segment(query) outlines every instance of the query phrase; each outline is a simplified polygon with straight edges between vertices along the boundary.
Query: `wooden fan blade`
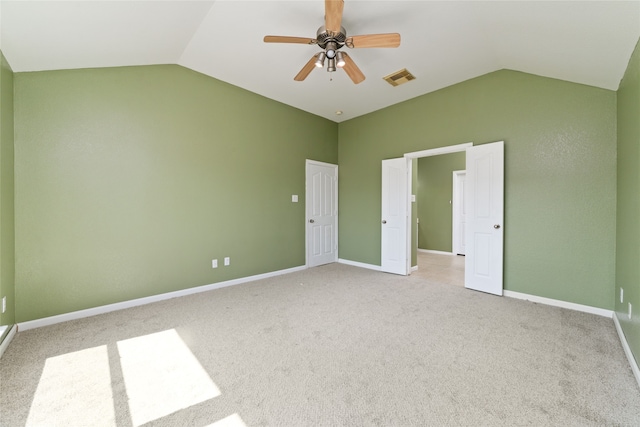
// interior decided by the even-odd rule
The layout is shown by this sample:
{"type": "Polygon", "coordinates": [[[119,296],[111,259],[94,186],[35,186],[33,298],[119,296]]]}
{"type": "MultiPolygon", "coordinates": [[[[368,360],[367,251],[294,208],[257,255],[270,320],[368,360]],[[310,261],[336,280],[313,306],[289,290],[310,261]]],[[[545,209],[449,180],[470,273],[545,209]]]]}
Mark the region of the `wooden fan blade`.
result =
{"type": "Polygon", "coordinates": [[[314,39],[299,37],[277,36],[268,35],[264,37],[264,42],[269,43],[285,43],[308,44],[315,44],[318,42],[314,39]]]}
{"type": "Polygon", "coordinates": [[[330,33],[340,33],[344,2],[343,0],[325,0],[325,26],[326,30],[330,33]]]}
{"type": "Polygon", "coordinates": [[[342,52],[345,61],[345,65],[342,67],[347,74],[355,84],[358,84],[365,80],[365,76],[348,54],[346,52],[342,52]]]}
{"type": "Polygon", "coordinates": [[[396,33],[388,33],[384,34],[357,35],[347,38],[345,44],[351,48],[395,48],[399,46],[401,39],[400,34],[396,33]]]}
{"type": "Polygon", "coordinates": [[[317,59],[317,55],[314,55],[305,65],[301,70],[294,78],[295,81],[301,81],[305,80],[310,73],[315,68],[315,63],[317,59]]]}

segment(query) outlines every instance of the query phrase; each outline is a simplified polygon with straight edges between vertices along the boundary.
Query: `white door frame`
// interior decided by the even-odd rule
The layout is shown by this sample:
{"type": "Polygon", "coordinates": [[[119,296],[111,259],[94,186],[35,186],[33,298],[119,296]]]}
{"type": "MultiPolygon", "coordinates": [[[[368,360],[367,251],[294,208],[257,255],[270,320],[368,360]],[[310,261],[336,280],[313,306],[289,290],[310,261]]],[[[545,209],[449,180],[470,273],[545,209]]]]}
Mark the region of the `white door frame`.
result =
{"type": "Polygon", "coordinates": [[[460,170],[458,171],[453,171],[452,202],[452,251],[453,255],[463,254],[462,248],[460,246],[460,238],[464,231],[460,229],[460,218],[462,211],[461,209],[464,204],[463,194],[460,194],[460,188],[461,176],[466,176],[466,170],[460,170]]]}
{"type": "Polygon", "coordinates": [[[309,190],[307,192],[309,183],[308,168],[309,165],[315,165],[335,168],[335,184],[334,195],[335,217],[334,235],[335,247],[335,262],[338,262],[338,175],[338,165],[329,163],[306,159],[305,164],[305,266],[309,268],[309,253],[311,249],[310,246],[311,239],[310,238],[310,230],[308,226],[308,222],[311,216],[310,207],[311,207],[309,190]]]}
{"type": "MultiPolygon", "coordinates": [[[[473,143],[471,142],[425,150],[415,152],[405,153],[404,156],[407,161],[408,175],[407,193],[406,196],[408,212],[411,212],[411,195],[413,190],[412,187],[412,160],[426,157],[459,152],[466,152],[467,148],[472,147],[473,143]]],[[[408,221],[411,225],[407,231],[407,271],[411,271],[411,233],[414,225],[412,221],[408,221]]]]}

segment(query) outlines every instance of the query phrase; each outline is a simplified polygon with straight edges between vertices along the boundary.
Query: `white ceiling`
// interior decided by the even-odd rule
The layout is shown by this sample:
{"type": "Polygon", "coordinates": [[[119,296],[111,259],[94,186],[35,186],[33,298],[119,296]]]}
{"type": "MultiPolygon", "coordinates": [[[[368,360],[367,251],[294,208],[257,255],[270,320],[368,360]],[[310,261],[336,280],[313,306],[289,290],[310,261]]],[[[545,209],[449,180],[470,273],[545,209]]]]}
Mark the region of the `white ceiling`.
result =
{"type": "Polygon", "coordinates": [[[640,34],[640,0],[628,1],[383,1],[345,0],[343,24],[349,35],[397,32],[403,37],[398,49],[353,49],[348,52],[367,77],[363,83],[355,86],[342,70],[330,74],[317,68],[303,83],[292,79],[319,48],[313,45],[262,43],[263,35],[282,35],[314,38],[318,27],[324,23],[324,2],[320,0],[279,1],[264,0],[172,1],[62,1],[0,0],[0,47],[15,72],[155,64],[178,64],[303,110],[339,122],[496,70],[509,69],[615,90],[618,86],[640,34]],[[417,79],[394,89],[381,77],[406,67],[417,79]]]}

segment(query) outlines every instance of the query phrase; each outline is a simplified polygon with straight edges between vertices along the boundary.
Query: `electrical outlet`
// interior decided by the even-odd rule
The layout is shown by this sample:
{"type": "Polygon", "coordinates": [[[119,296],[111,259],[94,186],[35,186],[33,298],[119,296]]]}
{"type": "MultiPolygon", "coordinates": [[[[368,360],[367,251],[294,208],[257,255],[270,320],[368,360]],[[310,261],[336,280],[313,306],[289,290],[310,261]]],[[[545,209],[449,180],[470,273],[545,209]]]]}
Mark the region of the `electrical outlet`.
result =
{"type": "Polygon", "coordinates": [[[620,303],[623,303],[624,301],[624,289],[622,288],[620,288],[620,303]]]}
{"type": "Polygon", "coordinates": [[[632,304],[630,303],[628,303],[628,317],[630,321],[632,317],[632,304]]]}
{"type": "Polygon", "coordinates": [[[225,257],[224,260],[224,264],[225,266],[229,266],[230,264],[230,257],[225,257]]]}
{"type": "Polygon", "coordinates": [[[6,296],[2,298],[2,313],[5,313],[6,311],[6,296]]]}
{"type": "Polygon", "coordinates": [[[218,261],[217,259],[213,259],[212,262],[212,268],[217,268],[218,266],[218,261]]]}

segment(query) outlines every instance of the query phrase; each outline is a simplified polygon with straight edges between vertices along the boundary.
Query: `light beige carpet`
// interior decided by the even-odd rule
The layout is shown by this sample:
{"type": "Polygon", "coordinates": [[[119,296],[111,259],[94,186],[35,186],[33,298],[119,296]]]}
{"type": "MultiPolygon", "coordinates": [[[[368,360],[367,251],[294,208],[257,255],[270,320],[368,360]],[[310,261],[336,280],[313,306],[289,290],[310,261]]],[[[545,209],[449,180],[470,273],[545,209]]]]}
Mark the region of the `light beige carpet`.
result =
{"type": "Polygon", "coordinates": [[[28,425],[47,426],[414,426],[640,426],[640,392],[623,353],[611,319],[512,299],[492,296],[415,277],[400,277],[343,265],[333,264],[279,277],[19,333],[0,361],[0,425],[8,427],[28,425]]]}

